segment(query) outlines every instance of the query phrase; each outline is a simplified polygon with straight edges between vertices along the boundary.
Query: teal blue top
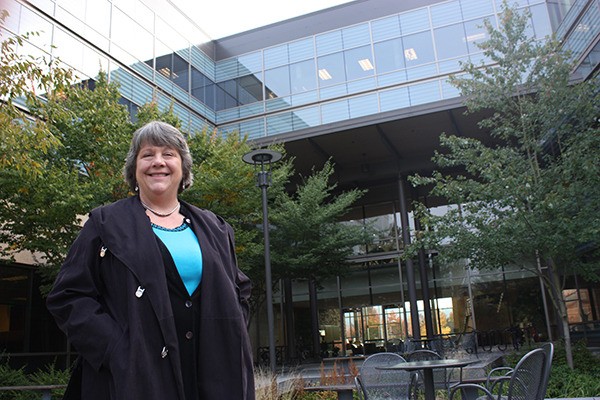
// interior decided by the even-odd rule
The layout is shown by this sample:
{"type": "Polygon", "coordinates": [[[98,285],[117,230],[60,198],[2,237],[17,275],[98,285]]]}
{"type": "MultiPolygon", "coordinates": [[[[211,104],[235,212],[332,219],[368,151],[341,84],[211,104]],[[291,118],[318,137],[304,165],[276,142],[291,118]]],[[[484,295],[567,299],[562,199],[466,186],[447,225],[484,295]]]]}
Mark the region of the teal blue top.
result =
{"type": "Polygon", "coordinates": [[[202,263],[202,254],[199,242],[196,236],[190,227],[184,222],[181,226],[171,229],[152,224],[153,231],[163,242],[169,251],[181,278],[190,296],[191,296],[198,286],[201,280],[203,264],[202,263]]]}

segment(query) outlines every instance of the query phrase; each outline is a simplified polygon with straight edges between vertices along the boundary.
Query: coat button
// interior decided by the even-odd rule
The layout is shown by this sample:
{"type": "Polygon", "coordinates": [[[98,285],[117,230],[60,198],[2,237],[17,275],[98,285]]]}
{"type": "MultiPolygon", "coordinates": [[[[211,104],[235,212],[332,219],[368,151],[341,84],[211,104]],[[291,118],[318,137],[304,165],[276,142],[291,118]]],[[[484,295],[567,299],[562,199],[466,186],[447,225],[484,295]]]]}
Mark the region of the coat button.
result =
{"type": "Polygon", "coordinates": [[[188,340],[193,338],[193,332],[189,331],[187,332],[186,332],[185,336],[188,340]]]}
{"type": "Polygon", "coordinates": [[[138,286],[137,291],[136,289],[135,295],[137,298],[141,298],[145,290],[145,289],[140,286],[138,286]]]}
{"type": "Polygon", "coordinates": [[[192,307],[192,303],[193,305],[192,301],[188,300],[185,303],[185,307],[188,308],[192,307]]]}

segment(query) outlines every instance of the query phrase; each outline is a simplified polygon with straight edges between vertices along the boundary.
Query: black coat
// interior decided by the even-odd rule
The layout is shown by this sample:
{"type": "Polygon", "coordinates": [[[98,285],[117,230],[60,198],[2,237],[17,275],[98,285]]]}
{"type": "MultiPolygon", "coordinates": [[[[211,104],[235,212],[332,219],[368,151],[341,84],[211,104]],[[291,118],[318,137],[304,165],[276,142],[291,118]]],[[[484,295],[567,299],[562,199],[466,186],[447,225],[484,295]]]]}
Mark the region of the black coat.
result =
{"type": "MultiPolygon", "coordinates": [[[[92,211],[88,220],[72,246],[47,299],[48,308],[81,357],[81,400],[129,399],[160,400],[184,400],[181,366],[176,329],[166,281],[163,258],[146,214],[137,197],[131,197],[92,211]]],[[[184,203],[189,212],[190,224],[200,243],[203,259],[203,272],[200,288],[199,355],[198,375],[200,400],[253,400],[255,396],[252,365],[252,352],[246,325],[251,282],[236,266],[232,228],[219,217],[210,212],[184,203]]],[[[78,387],[78,382],[73,382],[73,387],[78,387]]]]}

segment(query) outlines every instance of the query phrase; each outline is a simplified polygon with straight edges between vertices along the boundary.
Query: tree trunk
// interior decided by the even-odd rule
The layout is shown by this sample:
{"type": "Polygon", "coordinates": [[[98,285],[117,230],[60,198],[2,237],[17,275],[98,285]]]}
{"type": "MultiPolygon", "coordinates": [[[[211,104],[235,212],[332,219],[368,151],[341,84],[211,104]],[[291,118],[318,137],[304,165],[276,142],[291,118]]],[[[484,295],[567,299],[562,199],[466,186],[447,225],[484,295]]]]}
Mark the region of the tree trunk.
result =
{"type": "Polygon", "coordinates": [[[313,346],[313,353],[315,357],[319,357],[321,346],[321,342],[319,330],[318,308],[317,303],[317,284],[315,278],[311,277],[308,282],[310,308],[311,322],[311,327],[313,346]]]}
{"type": "Polygon", "coordinates": [[[572,348],[566,305],[562,293],[559,277],[553,259],[549,258],[547,262],[548,266],[547,271],[548,277],[548,281],[550,285],[550,293],[557,312],[559,317],[559,322],[561,325],[564,343],[566,360],[569,367],[573,370],[574,366],[572,348]]]}
{"type": "Polygon", "coordinates": [[[288,361],[295,359],[297,356],[295,336],[295,328],[293,311],[293,307],[292,284],[291,278],[284,278],[284,293],[285,299],[284,303],[285,311],[285,324],[287,355],[288,361]]]}

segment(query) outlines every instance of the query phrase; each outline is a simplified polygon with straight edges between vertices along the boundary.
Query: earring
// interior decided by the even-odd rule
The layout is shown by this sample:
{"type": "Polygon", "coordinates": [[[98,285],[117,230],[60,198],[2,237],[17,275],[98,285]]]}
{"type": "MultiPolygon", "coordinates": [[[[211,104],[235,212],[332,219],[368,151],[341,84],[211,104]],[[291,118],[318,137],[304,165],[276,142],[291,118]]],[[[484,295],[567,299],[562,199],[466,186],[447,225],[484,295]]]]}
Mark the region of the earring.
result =
{"type": "Polygon", "coordinates": [[[137,192],[138,192],[139,189],[137,184],[136,184],[134,189],[136,193],[137,192]]]}
{"type": "Polygon", "coordinates": [[[182,190],[185,190],[186,186],[184,182],[182,180],[182,186],[181,184],[182,190]]]}

